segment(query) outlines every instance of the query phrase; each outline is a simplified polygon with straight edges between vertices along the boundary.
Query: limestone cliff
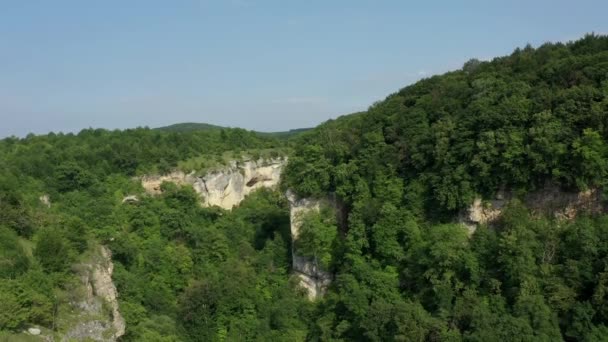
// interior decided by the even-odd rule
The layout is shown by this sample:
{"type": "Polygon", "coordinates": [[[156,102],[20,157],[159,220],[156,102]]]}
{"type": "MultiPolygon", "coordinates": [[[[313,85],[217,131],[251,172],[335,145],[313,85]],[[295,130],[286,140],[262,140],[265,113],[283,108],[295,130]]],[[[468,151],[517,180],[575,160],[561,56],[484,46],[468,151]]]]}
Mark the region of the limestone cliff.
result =
{"type": "Polygon", "coordinates": [[[72,303],[76,311],[76,323],[71,325],[62,337],[62,341],[85,340],[108,342],[115,341],[125,333],[126,324],[119,310],[116,288],[112,280],[113,266],[111,258],[111,252],[105,246],[101,246],[90,262],[78,265],[77,269],[84,291],[80,298],[72,303]]]}
{"type": "MultiPolygon", "coordinates": [[[[559,220],[569,220],[573,219],[582,212],[594,214],[600,213],[606,211],[606,205],[602,200],[602,192],[598,189],[592,189],[581,192],[567,192],[555,186],[547,186],[540,190],[532,192],[519,199],[536,215],[549,215],[559,220]]],[[[479,224],[490,224],[496,221],[500,217],[505,206],[517,196],[508,191],[501,190],[491,200],[482,200],[482,198],[476,198],[469,208],[461,214],[460,221],[463,224],[473,233],[479,224]]]]}
{"type": "MultiPolygon", "coordinates": [[[[309,299],[315,299],[324,294],[332,279],[331,274],[323,269],[310,258],[298,255],[297,250],[292,247],[293,270],[299,278],[300,284],[307,291],[309,299]]],[[[307,212],[320,210],[322,205],[333,205],[332,201],[328,200],[298,198],[298,196],[289,190],[286,195],[290,205],[290,211],[291,231],[292,241],[297,241],[300,228],[302,224],[302,218],[307,212]]]]}
{"type": "Polygon", "coordinates": [[[206,206],[218,206],[228,210],[239,204],[248,194],[260,188],[276,186],[280,182],[281,173],[287,161],[286,159],[280,159],[249,161],[238,162],[234,161],[224,168],[210,172],[201,177],[196,175],[194,171],[187,174],[181,171],[176,171],[164,176],[146,176],[141,179],[142,185],[149,194],[160,194],[160,185],[165,181],[180,184],[190,184],[201,197],[201,205],[206,206]]]}

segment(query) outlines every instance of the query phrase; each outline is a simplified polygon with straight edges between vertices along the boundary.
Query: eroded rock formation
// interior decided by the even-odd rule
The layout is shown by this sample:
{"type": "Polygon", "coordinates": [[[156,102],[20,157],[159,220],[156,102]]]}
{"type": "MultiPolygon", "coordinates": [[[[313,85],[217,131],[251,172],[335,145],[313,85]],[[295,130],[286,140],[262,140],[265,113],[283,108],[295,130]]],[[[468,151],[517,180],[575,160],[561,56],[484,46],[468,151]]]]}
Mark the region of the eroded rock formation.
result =
{"type": "MultiPolygon", "coordinates": [[[[532,192],[522,198],[523,203],[536,215],[549,215],[559,220],[569,220],[573,219],[582,212],[593,214],[601,213],[606,211],[606,205],[602,200],[602,192],[598,189],[592,189],[580,192],[567,192],[555,186],[548,186],[540,190],[532,192]]],[[[508,191],[500,190],[492,200],[483,200],[480,198],[476,198],[469,208],[461,215],[460,222],[466,226],[472,234],[478,225],[483,224],[490,224],[496,221],[501,215],[506,205],[517,196],[508,191]]]]}
{"type": "Polygon", "coordinates": [[[232,162],[226,167],[219,170],[210,172],[200,178],[193,172],[187,174],[181,171],[176,171],[164,176],[146,176],[141,179],[142,185],[149,194],[157,194],[161,192],[160,187],[163,182],[171,182],[182,185],[190,184],[201,197],[201,205],[206,206],[218,206],[228,210],[239,204],[248,194],[260,188],[267,187],[274,187],[279,183],[282,171],[288,159],[274,159],[266,161],[262,160],[254,161],[232,162]]]}
{"type": "Polygon", "coordinates": [[[75,325],[69,328],[63,337],[61,341],[88,340],[107,342],[115,341],[125,333],[126,324],[119,310],[116,288],[112,280],[113,266],[110,250],[106,246],[101,246],[98,254],[94,256],[91,262],[78,265],[78,271],[85,292],[80,300],[73,303],[74,307],[80,310],[82,320],[75,325]],[[109,317],[104,309],[109,310],[109,317]]]}
{"type": "MultiPolygon", "coordinates": [[[[309,257],[298,255],[297,250],[292,247],[293,270],[299,278],[301,286],[306,289],[309,299],[313,300],[323,295],[332,280],[331,274],[323,269],[309,257]]],[[[291,236],[293,241],[297,241],[302,222],[302,217],[307,213],[313,211],[320,211],[322,205],[333,205],[331,201],[327,200],[300,198],[292,191],[288,191],[286,195],[290,205],[291,236]]]]}

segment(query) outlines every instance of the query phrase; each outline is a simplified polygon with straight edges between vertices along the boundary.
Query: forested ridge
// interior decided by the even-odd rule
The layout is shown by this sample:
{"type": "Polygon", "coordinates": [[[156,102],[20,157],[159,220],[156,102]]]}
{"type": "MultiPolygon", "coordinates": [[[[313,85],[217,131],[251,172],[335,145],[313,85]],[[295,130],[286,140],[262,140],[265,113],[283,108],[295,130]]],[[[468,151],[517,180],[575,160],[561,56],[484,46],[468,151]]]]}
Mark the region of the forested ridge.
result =
{"type": "Polygon", "coordinates": [[[608,167],[608,36],[588,35],[577,41],[517,49],[510,55],[487,61],[470,60],[459,70],[421,80],[371,106],[367,111],[342,117],[285,138],[238,129],[216,128],[175,132],[143,128],[121,131],[86,129],[77,134],[53,134],[0,140],[0,338],[28,340],[20,332],[31,326],[41,327],[44,335],[60,338],[78,319],[71,314],[79,282],[76,265],[87,261],[100,244],[112,250],[119,305],[127,325],[125,341],[608,341],[608,216],[579,213],[573,221],[534,213],[516,198],[551,185],[570,192],[604,188],[608,167]],[[202,207],[192,187],[163,183],[161,196],[146,196],[136,177],[148,174],[164,174],[179,168],[187,172],[214,167],[232,159],[280,156],[289,155],[280,189],[256,191],[232,211],[202,207]],[[334,276],[325,296],[311,302],[291,274],[292,244],[334,276]],[[289,209],[284,193],[288,189],[309,198],[337,198],[343,219],[339,222],[326,210],[306,218],[299,241],[291,241],[289,209]],[[496,223],[479,226],[471,236],[456,218],[476,197],[491,198],[501,188],[516,194],[496,223]],[[126,195],[138,195],[138,201],[122,203],[126,195]],[[48,203],[39,198],[48,194],[48,203]]]}
{"type": "Polygon", "coordinates": [[[608,229],[606,216],[590,217],[583,212],[572,222],[532,214],[520,201],[513,200],[500,220],[491,227],[479,227],[471,238],[460,224],[455,224],[459,213],[479,196],[491,199],[502,188],[521,196],[551,185],[572,192],[604,188],[608,169],[608,36],[589,35],[577,41],[516,49],[511,55],[484,62],[470,59],[462,69],[419,81],[371,106],[367,112],[334,119],[299,137],[284,176],[286,186],[305,196],[321,197],[336,194],[348,215],[344,235],[325,245],[331,249],[330,269],[336,278],[319,309],[318,316],[308,335],[312,340],[390,340],[545,341],[565,340],[608,341],[607,283],[608,269],[608,229]]]}

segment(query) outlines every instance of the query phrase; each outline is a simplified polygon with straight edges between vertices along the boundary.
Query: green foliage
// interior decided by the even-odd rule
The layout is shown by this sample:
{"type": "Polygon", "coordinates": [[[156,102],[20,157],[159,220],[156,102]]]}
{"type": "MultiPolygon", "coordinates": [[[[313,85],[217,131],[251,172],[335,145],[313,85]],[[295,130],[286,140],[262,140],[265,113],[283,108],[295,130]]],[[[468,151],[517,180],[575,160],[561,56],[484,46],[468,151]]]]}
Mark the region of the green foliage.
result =
{"type": "Polygon", "coordinates": [[[25,250],[15,233],[7,228],[0,226],[0,278],[13,278],[27,271],[30,265],[30,261],[26,254],[25,250]]]}
{"type": "Polygon", "coordinates": [[[33,325],[53,328],[61,311],[71,312],[80,282],[72,272],[92,254],[90,248],[101,243],[111,248],[120,309],[128,325],[123,341],[558,341],[603,341],[608,337],[608,215],[589,216],[581,212],[570,222],[547,217],[512,199],[499,220],[493,227],[480,226],[472,235],[455,221],[458,213],[476,197],[504,188],[520,196],[551,183],[572,191],[603,188],[607,174],[608,37],[589,35],[577,42],[516,49],[511,55],[486,62],[471,60],[460,70],[418,81],[370,107],[368,111],[345,116],[285,139],[240,129],[185,125],[156,130],[141,128],[123,131],[84,130],[77,134],[29,135],[26,139],[6,138],[0,144],[0,339],[33,325]],[[134,175],[171,172],[175,167],[203,172],[234,158],[275,158],[291,151],[280,191],[262,190],[254,192],[232,211],[201,207],[193,188],[164,182],[160,196],[147,196],[134,175]],[[308,302],[291,273],[293,247],[335,276],[324,298],[308,302]],[[282,193],[289,188],[301,195],[322,198],[335,196],[335,212],[326,208],[303,217],[299,239],[291,240],[289,209],[282,193]],[[40,202],[42,194],[51,197],[50,207],[40,202]],[[138,201],[121,202],[126,195],[137,195],[138,201]]]}
{"type": "Polygon", "coordinates": [[[305,336],[306,330],[301,311],[306,300],[296,292],[294,284],[289,283],[288,271],[291,261],[288,212],[281,194],[269,191],[260,191],[251,195],[237,208],[230,212],[209,208],[201,208],[191,188],[176,186],[168,183],[163,185],[164,195],[119,208],[131,231],[116,237],[111,243],[115,265],[114,278],[121,296],[121,306],[128,324],[126,340],[154,339],[161,340],[213,340],[268,339],[289,340],[290,336],[305,336]],[[155,328],[158,316],[162,316],[166,329],[155,328]]]}
{"type": "Polygon", "coordinates": [[[328,160],[323,155],[323,150],[320,146],[314,145],[308,145],[297,158],[291,160],[288,165],[286,174],[288,178],[285,179],[299,194],[310,196],[319,196],[324,193],[324,189],[328,188],[330,183],[329,172],[330,165],[328,160]]]}
{"type": "MultiPolygon", "coordinates": [[[[322,197],[333,192],[341,201],[344,234],[326,256],[336,274],[334,283],[322,304],[307,338],[314,340],[363,340],[368,341],[429,340],[510,341],[605,340],[607,336],[608,263],[606,216],[580,217],[568,223],[530,212],[521,202],[513,199],[494,228],[480,227],[471,237],[463,227],[450,223],[479,195],[494,195],[498,189],[508,189],[519,197],[552,183],[568,191],[604,188],[607,169],[608,67],[608,36],[589,35],[578,41],[565,44],[545,44],[536,49],[529,46],[488,62],[470,60],[459,70],[419,81],[371,106],[367,111],[331,120],[293,140],[294,152],[285,171],[283,187],[293,189],[300,195],[322,197]]],[[[319,219],[309,222],[313,232],[323,231],[319,219]]],[[[314,236],[309,244],[318,249],[322,238],[314,236]]]]}
{"type": "Polygon", "coordinates": [[[6,288],[5,284],[9,285],[13,283],[4,283],[3,281],[2,291],[0,291],[0,329],[7,330],[15,330],[21,326],[27,319],[27,308],[23,306],[17,293],[12,289],[6,288]]]}
{"type": "Polygon", "coordinates": [[[509,56],[497,58],[489,62],[470,61],[460,70],[422,80],[405,88],[370,107],[367,112],[331,120],[296,138],[295,151],[286,170],[286,185],[304,196],[336,191],[348,202],[358,177],[363,178],[374,193],[376,186],[374,179],[378,175],[401,175],[405,189],[415,184],[424,192],[426,214],[433,219],[442,215],[450,217],[454,211],[468,205],[476,194],[491,193],[501,186],[526,192],[550,182],[566,187],[584,189],[603,186],[606,170],[606,140],[608,133],[605,123],[608,115],[608,89],[605,77],[608,70],[608,51],[601,48],[606,46],[607,37],[590,35],[582,40],[566,44],[545,44],[538,48],[518,49],[509,56]]]}
{"type": "Polygon", "coordinates": [[[76,190],[86,189],[94,183],[93,175],[87,171],[82,169],[80,166],[73,162],[70,162],[60,165],[56,168],[54,177],[56,181],[58,191],[65,192],[76,190]]]}
{"type": "Polygon", "coordinates": [[[34,252],[35,257],[45,270],[49,272],[62,272],[67,270],[72,260],[70,246],[64,237],[62,232],[56,229],[51,229],[47,228],[40,231],[37,237],[37,241],[34,252]]]}
{"type": "Polygon", "coordinates": [[[52,303],[45,295],[35,291],[32,284],[27,284],[18,280],[3,280],[0,284],[0,330],[17,331],[22,328],[28,323],[48,325],[51,321],[52,317],[52,303]]]}
{"type": "Polygon", "coordinates": [[[591,129],[585,129],[582,136],[574,140],[572,144],[574,163],[578,170],[575,177],[575,182],[579,188],[585,189],[591,186],[603,185],[604,180],[608,172],[608,162],[607,158],[608,149],[605,142],[599,133],[591,129]]]}
{"type": "Polygon", "coordinates": [[[337,233],[335,215],[331,209],[326,208],[320,212],[310,212],[301,218],[302,222],[299,232],[298,239],[294,241],[295,247],[300,255],[311,257],[316,264],[320,265],[323,269],[328,269],[331,263],[333,249],[335,248],[337,233]]]}

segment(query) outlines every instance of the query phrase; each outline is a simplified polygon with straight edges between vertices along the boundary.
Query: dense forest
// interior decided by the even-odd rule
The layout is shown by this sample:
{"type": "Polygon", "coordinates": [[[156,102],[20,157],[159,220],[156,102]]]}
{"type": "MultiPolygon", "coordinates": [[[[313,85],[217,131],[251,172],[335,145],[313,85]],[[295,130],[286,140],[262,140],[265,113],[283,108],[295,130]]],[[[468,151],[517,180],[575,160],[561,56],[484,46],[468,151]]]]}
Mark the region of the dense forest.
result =
{"type": "MultiPolygon", "coordinates": [[[[99,243],[108,246],[112,251],[115,265],[114,280],[120,294],[120,308],[128,327],[124,340],[169,341],[186,339],[191,335],[195,341],[202,330],[211,329],[213,336],[224,327],[227,338],[255,327],[255,332],[273,335],[271,330],[256,323],[256,308],[266,307],[265,317],[276,316],[279,322],[296,314],[275,313],[274,307],[284,310],[301,310],[304,305],[288,303],[301,301],[289,285],[289,217],[279,193],[263,192],[251,197],[230,215],[223,215],[220,209],[202,209],[192,188],[180,188],[166,184],[162,198],[145,197],[136,204],[121,204],[126,195],[144,193],[135,177],[147,174],[162,174],[183,166],[199,171],[233,159],[271,157],[285,153],[279,140],[240,129],[221,129],[175,133],[141,128],[127,131],[84,130],[77,134],[54,134],[3,139],[0,143],[0,224],[0,329],[5,332],[20,332],[31,324],[57,330],[59,336],[77,320],[69,316],[73,306],[71,295],[78,281],[74,265],[88,261],[99,243]],[[226,301],[225,320],[214,319],[213,328],[190,315],[190,299],[208,287],[212,288],[216,301],[226,301]],[[248,310],[245,317],[229,310],[248,310]],[[239,325],[239,329],[227,330],[232,324],[239,325]],[[47,196],[47,203],[41,201],[40,196],[47,196]],[[266,271],[271,264],[274,272],[266,271]]],[[[304,336],[305,325],[299,321],[297,332],[283,332],[304,336]]]]}
{"type": "Polygon", "coordinates": [[[143,128],[121,131],[86,129],[77,134],[53,134],[0,140],[0,339],[27,339],[21,332],[31,326],[43,327],[43,334],[61,336],[70,325],[74,284],[79,282],[75,265],[86,261],[97,246],[106,245],[112,252],[119,305],[127,325],[125,341],[608,341],[608,216],[581,212],[572,221],[535,213],[517,198],[551,185],[570,192],[604,189],[608,168],[608,36],[588,35],[578,41],[529,46],[489,61],[470,60],[459,70],[421,80],[371,106],[367,111],[331,120],[311,130],[294,131],[286,136],[217,127],[189,130],[154,130],[143,128]],[[163,183],[161,196],[146,196],[136,177],[148,174],[165,174],[177,168],[187,171],[208,169],[245,155],[250,159],[289,155],[280,189],[259,190],[231,211],[202,207],[192,187],[163,183]],[[327,211],[307,217],[298,241],[291,240],[289,205],[283,193],[289,188],[303,197],[322,198],[331,195],[339,201],[343,220],[334,220],[327,211]],[[334,278],[324,297],[310,302],[291,271],[292,246],[316,259],[334,278]],[[509,189],[515,196],[495,223],[479,226],[471,236],[456,218],[476,197],[490,198],[500,189],[509,189]],[[137,193],[139,201],[123,203],[123,197],[137,193]]]}
{"type": "Polygon", "coordinates": [[[476,196],[491,197],[501,188],[522,196],[551,184],[568,191],[604,188],[608,169],[608,36],[589,35],[569,44],[545,44],[535,49],[529,46],[488,62],[469,60],[462,69],[419,81],[375,104],[365,113],[341,117],[300,136],[284,177],[287,186],[306,196],[323,196],[333,192],[341,199],[348,214],[346,234],[334,242],[330,268],[336,279],[321,305],[308,337],[314,340],[386,340],[548,341],[563,340],[608,341],[608,216],[590,217],[582,213],[577,220],[566,222],[533,214],[515,199],[494,227],[479,227],[470,239],[463,227],[454,223],[458,212],[472,203],[476,196]]]}

